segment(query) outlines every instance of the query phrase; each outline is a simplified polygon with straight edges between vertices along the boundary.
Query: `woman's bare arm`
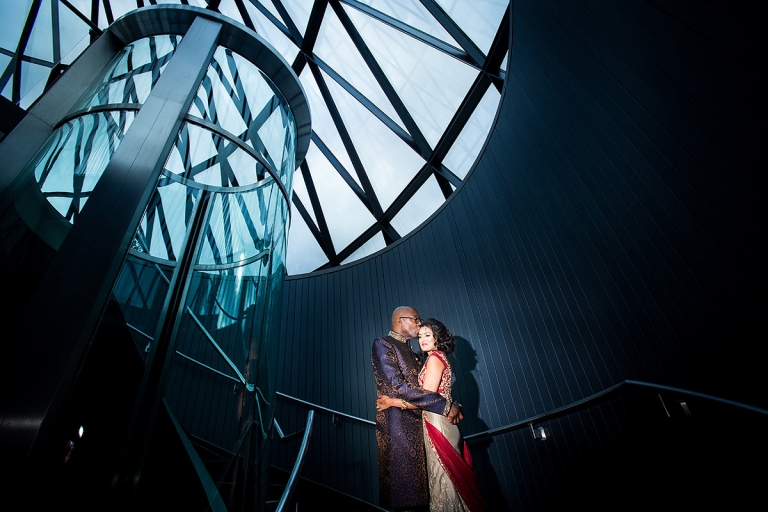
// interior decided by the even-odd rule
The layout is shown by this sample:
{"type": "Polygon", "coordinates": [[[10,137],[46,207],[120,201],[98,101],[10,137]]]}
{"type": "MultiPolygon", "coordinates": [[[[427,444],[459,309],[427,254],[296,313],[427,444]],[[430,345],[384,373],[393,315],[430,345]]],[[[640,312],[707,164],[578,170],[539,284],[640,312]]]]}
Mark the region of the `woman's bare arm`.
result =
{"type": "Polygon", "coordinates": [[[443,361],[437,356],[427,358],[425,376],[422,388],[430,391],[437,392],[441,381],[443,372],[445,368],[443,361]]]}

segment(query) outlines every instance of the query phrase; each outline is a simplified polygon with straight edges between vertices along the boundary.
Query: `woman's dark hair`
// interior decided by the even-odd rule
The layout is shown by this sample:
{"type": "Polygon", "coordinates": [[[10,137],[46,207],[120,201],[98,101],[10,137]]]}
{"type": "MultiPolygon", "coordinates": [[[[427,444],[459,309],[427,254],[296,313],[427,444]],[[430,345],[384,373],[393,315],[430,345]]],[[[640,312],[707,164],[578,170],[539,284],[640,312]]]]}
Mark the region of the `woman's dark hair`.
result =
{"type": "Polygon", "coordinates": [[[446,354],[452,353],[455,347],[455,342],[453,336],[443,323],[436,319],[432,318],[422,319],[421,327],[425,326],[430,328],[436,341],[436,348],[446,354]]]}

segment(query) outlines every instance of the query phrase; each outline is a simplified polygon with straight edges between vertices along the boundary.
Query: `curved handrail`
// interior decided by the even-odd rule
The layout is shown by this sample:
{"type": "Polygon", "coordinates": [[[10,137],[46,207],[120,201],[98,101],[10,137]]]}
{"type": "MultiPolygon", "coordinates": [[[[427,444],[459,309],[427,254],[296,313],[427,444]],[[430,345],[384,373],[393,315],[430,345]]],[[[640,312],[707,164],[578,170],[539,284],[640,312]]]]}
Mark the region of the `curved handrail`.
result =
{"type": "Polygon", "coordinates": [[[289,400],[302,405],[318,410],[331,413],[335,415],[366,424],[374,426],[377,424],[373,421],[358,417],[335,410],[306,401],[280,392],[276,392],[277,397],[289,400]]]}
{"type": "Polygon", "coordinates": [[[745,409],[765,415],[768,415],[768,410],[747,404],[706,394],[674,387],[631,380],[626,380],[622,383],[644,387],[648,387],[685,394],[702,398],[745,409]]]}
{"type": "MultiPolygon", "coordinates": [[[[532,424],[547,421],[562,416],[591,405],[626,386],[632,386],[652,388],[694,396],[755,412],[764,415],[768,415],[768,410],[742,403],[706,394],[675,387],[632,380],[625,380],[599,392],[576,401],[572,403],[535,416],[524,419],[508,425],[465,436],[464,440],[469,442],[505,433],[526,427],[532,424]]],[[[283,393],[277,392],[277,397],[289,400],[308,407],[314,410],[319,410],[362,423],[375,426],[376,422],[354,416],[287,395],[283,393]]]]}
{"type": "Polygon", "coordinates": [[[632,380],[625,380],[604,390],[569,404],[541,414],[527,418],[505,426],[492,429],[482,432],[465,436],[464,440],[468,442],[494,436],[523,428],[533,424],[550,420],[570,413],[592,404],[612,393],[616,392],[624,386],[633,386],[653,388],[661,390],[670,391],[702,398],[737,407],[768,416],[768,410],[715,396],[674,387],[632,380]]]}
{"type": "Polygon", "coordinates": [[[297,459],[276,509],[276,512],[282,512],[290,501],[292,495],[296,485],[297,480],[303,466],[304,461],[308,445],[311,438],[313,420],[314,418],[314,410],[309,410],[307,417],[307,422],[302,443],[298,452],[297,459]]]}

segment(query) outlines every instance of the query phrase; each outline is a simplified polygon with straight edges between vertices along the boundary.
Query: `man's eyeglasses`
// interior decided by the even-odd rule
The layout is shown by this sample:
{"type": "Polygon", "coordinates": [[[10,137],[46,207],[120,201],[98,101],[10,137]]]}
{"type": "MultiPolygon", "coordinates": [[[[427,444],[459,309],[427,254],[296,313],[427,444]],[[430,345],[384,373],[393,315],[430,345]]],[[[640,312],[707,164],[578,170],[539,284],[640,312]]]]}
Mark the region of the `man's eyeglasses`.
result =
{"type": "Polygon", "coordinates": [[[421,323],[422,321],[423,320],[419,317],[407,316],[402,316],[398,319],[406,318],[410,319],[417,323],[421,323]]]}

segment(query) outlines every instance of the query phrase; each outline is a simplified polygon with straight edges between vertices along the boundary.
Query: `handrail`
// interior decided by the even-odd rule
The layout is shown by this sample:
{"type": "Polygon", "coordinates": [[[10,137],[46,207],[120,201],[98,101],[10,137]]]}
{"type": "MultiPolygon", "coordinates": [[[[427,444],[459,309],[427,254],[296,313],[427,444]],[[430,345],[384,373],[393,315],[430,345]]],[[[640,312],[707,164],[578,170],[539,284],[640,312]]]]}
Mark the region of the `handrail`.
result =
{"type": "MultiPolygon", "coordinates": [[[[570,413],[588,406],[609,395],[615,393],[625,386],[633,386],[653,388],[666,391],[670,391],[702,398],[751,411],[768,416],[768,410],[742,403],[685,389],[633,380],[625,380],[601,391],[566,405],[541,414],[518,421],[514,423],[482,432],[464,436],[465,441],[473,441],[483,438],[494,436],[523,428],[535,423],[547,421],[570,413]]],[[[366,424],[376,426],[375,422],[344,413],[284,394],[280,392],[275,393],[280,398],[287,399],[314,409],[320,410],[366,424]]]]}
{"type": "Polygon", "coordinates": [[[307,422],[302,443],[298,452],[297,459],[276,509],[276,512],[282,512],[290,500],[294,490],[303,465],[308,445],[311,438],[313,420],[314,418],[314,410],[309,410],[307,417],[307,422]]]}
{"type": "Polygon", "coordinates": [[[550,420],[576,411],[604,398],[608,395],[616,392],[624,386],[630,386],[646,387],[675,392],[699,397],[756,412],[768,416],[768,410],[715,396],[668,386],[632,380],[625,380],[606,389],[562,407],[534,416],[516,422],[508,425],[469,435],[464,437],[465,441],[470,442],[480,439],[494,436],[523,428],[533,424],[550,420]]]}
{"type": "Polygon", "coordinates": [[[290,434],[285,434],[279,424],[276,418],[273,418],[273,423],[274,429],[278,436],[280,442],[286,442],[291,441],[296,438],[304,434],[304,430],[299,430],[290,434]]]}
{"type": "Polygon", "coordinates": [[[199,455],[193,446],[183,428],[172,411],[167,401],[163,398],[162,400],[163,408],[168,416],[181,443],[193,466],[205,493],[208,502],[209,510],[216,512],[226,512],[227,508],[225,503],[218,490],[218,485],[214,482],[199,455]]]}
{"type": "Polygon", "coordinates": [[[650,387],[663,390],[681,393],[706,399],[741,408],[764,415],[768,415],[768,410],[754,406],[706,394],[674,387],[631,380],[625,380],[624,383],[643,387],[650,387]]]}
{"type": "Polygon", "coordinates": [[[319,405],[300,399],[291,396],[280,392],[276,392],[276,395],[281,398],[293,401],[311,408],[331,413],[335,415],[370,425],[375,426],[376,422],[351,415],[319,405]]]}

